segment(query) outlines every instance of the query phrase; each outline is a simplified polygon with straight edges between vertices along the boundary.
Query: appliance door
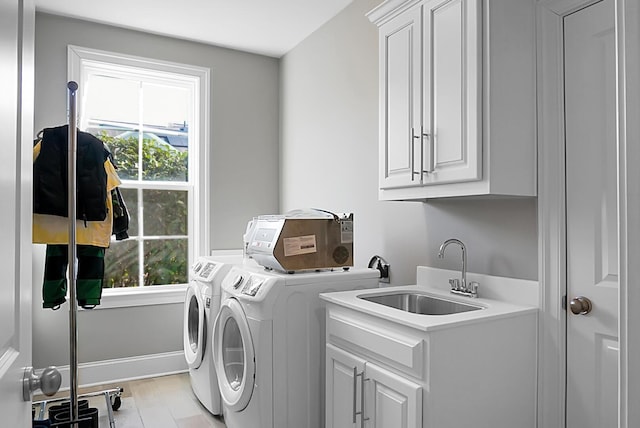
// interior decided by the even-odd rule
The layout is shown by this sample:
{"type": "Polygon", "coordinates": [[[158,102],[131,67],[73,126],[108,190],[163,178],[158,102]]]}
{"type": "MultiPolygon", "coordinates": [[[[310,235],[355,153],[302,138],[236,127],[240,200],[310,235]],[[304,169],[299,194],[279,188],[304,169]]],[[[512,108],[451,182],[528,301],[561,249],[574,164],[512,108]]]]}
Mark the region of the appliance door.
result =
{"type": "Polygon", "coordinates": [[[229,410],[238,412],[243,410],[248,404],[253,393],[255,369],[255,356],[253,343],[247,319],[240,303],[235,298],[229,298],[222,303],[214,326],[213,343],[213,357],[221,395],[223,401],[229,410]]]}
{"type": "Polygon", "coordinates": [[[205,346],[204,340],[206,340],[205,321],[205,303],[202,295],[200,286],[196,281],[192,281],[187,289],[185,301],[183,345],[185,358],[190,369],[196,369],[201,365],[203,358],[205,346]]]}

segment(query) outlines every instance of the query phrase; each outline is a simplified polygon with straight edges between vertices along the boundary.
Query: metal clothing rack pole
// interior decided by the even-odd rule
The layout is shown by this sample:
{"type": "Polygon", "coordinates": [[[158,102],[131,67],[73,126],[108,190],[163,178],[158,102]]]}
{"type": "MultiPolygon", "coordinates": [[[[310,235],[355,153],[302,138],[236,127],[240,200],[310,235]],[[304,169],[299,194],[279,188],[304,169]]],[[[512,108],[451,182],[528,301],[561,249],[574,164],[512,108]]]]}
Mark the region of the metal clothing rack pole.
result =
{"type": "Polygon", "coordinates": [[[68,251],[68,279],[70,299],[69,313],[70,379],[70,416],[71,428],[77,427],[78,415],[78,387],[77,332],[77,311],[76,288],[77,259],[76,236],[76,171],[77,149],[77,95],[78,85],[74,80],[67,83],[68,93],[69,110],[68,143],[68,210],[69,228],[68,251]]]}
{"type": "MultiPolygon", "coordinates": [[[[67,82],[68,96],[68,214],[69,223],[68,256],[68,279],[70,303],[69,310],[69,338],[70,360],[70,396],[69,400],[70,412],[70,428],[79,428],[79,422],[87,419],[79,419],[78,398],[78,373],[77,340],[78,333],[77,322],[77,316],[78,308],[76,296],[77,272],[76,208],[77,202],[76,184],[77,150],[77,96],[78,84],[74,81],[67,82]]],[[[120,398],[123,388],[117,388],[81,395],[85,397],[104,395],[108,411],[110,428],[116,428],[112,410],[117,410],[120,406],[121,402],[120,398]],[[111,398],[115,399],[111,403],[111,398]]],[[[42,401],[41,413],[46,406],[47,401],[42,401]]],[[[49,400],[49,402],[58,400],[49,400]]]]}

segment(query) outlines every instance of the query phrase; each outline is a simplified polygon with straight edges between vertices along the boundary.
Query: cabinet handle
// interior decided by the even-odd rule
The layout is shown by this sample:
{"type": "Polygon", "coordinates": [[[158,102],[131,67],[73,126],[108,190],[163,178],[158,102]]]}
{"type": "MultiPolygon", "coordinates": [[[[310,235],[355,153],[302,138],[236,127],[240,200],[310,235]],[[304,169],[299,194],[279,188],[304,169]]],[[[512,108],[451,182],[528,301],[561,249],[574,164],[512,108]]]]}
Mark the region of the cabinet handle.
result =
{"type": "MultiPolygon", "coordinates": [[[[414,176],[417,175],[421,175],[421,173],[420,172],[416,172],[415,167],[415,140],[420,139],[422,137],[415,135],[415,130],[413,127],[411,130],[411,168],[412,172],[411,177],[411,181],[415,180],[414,176]]],[[[421,171],[422,169],[422,164],[421,166],[421,171]]]]}
{"type": "Polygon", "coordinates": [[[364,415],[365,395],[364,384],[365,381],[369,380],[364,377],[364,371],[360,373],[357,373],[357,367],[353,367],[353,414],[352,421],[354,425],[356,422],[357,415],[361,415],[361,428],[364,428],[364,422],[370,418],[365,418],[364,415]],[[361,376],[361,410],[359,411],[356,410],[357,406],[357,378],[361,376]]]}
{"type": "Polygon", "coordinates": [[[356,411],[357,401],[357,378],[359,375],[357,372],[357,367],[354,367],[353,370],[353,416],[352,420],[353,424],[355,424],[357,415],[361,413],[356,411]]]}
{"type": "Polygon", "coordinates": [[[424,134],[424,128],[425,127],[421,126],[420,131],[420,145],[421,143],[420,150],[420,168],[419,170],[421,175],[425,172],[424,167],[424,136],[428,134],[424,134]]]}
{"type": "Polygon", "coordinates": [[[424,173],[430,173],[434,172],[435,168],[435,161],[434,157],[435,151],[435,143],[433,138],[432,138],[431,134],[422,132],[422,137],[427,139],[429,142],[429,163],[428,168],[427,170],[423,170],[424,173]]]}
{"type": "Polygon", "coordinates": [[[360,410],[361,418],[361,428],[365,428],[365,421],[369,420],[369,418],[365,416],[365,387],[364,382],[370,380],[364,376],[364,371],[360,374],[361,378],[361,412],[360,410]]]}

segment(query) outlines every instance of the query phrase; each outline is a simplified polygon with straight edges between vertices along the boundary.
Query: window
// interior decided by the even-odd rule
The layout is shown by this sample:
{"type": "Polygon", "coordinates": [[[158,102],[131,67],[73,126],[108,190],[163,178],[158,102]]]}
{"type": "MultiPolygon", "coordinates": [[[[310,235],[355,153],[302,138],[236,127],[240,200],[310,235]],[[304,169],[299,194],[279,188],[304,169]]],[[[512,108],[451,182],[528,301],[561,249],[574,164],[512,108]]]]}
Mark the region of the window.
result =
{"type": "Polygon", "coordinates": [[[205,162],[207,158],[208,69],[69,46],[69,76],[79,84],[78,107],[79,128],[100,137],[109,147],[114,157],[122,183],[120,189],[130,214],[129,239],[122,241],[112,241],[105,257],[105,288],[150,290],[188,283],[188,269],[196,254],[205,254],[208,247],[208,191],[208,176],[205,162]]]}

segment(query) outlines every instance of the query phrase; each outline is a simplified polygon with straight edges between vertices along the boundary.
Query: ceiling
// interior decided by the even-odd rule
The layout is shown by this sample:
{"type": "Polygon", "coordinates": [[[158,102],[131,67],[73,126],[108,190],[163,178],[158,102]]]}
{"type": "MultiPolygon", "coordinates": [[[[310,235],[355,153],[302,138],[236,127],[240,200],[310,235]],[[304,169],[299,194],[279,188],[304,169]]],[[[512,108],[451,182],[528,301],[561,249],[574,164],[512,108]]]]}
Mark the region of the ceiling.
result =
{"type": "Polygon", "coordinates": [[[353,0],[147,0],[35,0],[37,11],[70,17],[220,46],[275,57],[281,57],[347,6],[353,0]]]}

